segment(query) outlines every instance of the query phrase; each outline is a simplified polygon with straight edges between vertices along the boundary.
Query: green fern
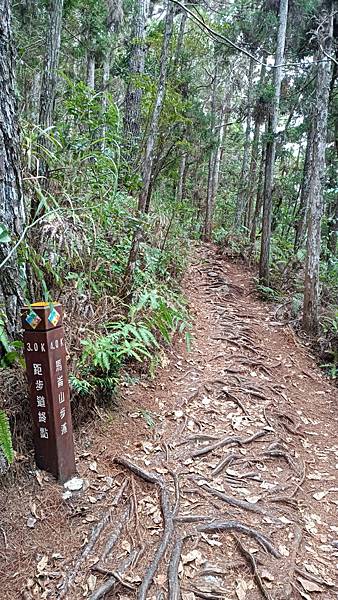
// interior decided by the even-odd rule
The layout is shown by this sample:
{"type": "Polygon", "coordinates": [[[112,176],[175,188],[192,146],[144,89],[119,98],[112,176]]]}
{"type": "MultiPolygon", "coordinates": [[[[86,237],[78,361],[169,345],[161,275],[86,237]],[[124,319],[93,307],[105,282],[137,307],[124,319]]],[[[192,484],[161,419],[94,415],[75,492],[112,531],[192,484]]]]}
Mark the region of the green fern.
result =
{"type": "Polygon", "coordinates": [[[12,444],[12,440],[8,418],[4,411],[0,410],[0,447],[8,463],[11,464],[14,459],[14,453],[12,444]]]}

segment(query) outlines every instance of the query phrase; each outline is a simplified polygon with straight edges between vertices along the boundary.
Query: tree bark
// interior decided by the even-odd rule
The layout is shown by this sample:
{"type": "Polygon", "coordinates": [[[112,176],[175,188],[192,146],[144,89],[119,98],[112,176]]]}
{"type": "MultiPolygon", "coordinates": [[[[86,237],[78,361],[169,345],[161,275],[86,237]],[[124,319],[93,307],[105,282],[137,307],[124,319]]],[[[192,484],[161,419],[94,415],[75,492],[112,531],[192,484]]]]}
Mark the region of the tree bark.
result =
{"type": "MultiPolygon", "coordinates": [[[[143,161],[142,176],[142,188],[139,196],[138,205],[138,212],[139,216],[145,213],[150,204],[149,197],[155,145],[157,140],[159,121],[165,96],[168,66],[169,64],[169,53],[170,45],[173,29],[173,23],[174,7],[170,0],[168,0],[166,10],[165,29],[161,57],[159,78],[157,92],[151,118],[143,161]]],[[[133,276],[136,265],[140,244],[142,237],[142,228],[138,227],[133,237],[125,277],[127,286],[130,291],[133,280],[133,276]]]]}
{"type": "Polygon", "coordinates": [[[319,284],[319,269],[321,238],[321,222],[323,211],[323,186],[325,174],[325,157],[329,98],[332,62],[327,56],[331,54],[333,33],[333,3],[329,2],[326,9],[321,16],[321,26],[318,32],[319,44],[316,86],[316,102],[313,117],[314,136],[308,198],[308,220],[307,253],[305,270],[304,289],[303,318],[302,325],[304,330],[310,334],[315,334],[318,330],[319,284]]]}
{"type": "MultiPolygon", "coordinates": [[[[15,96],[14,57],[12,41],[10,0],[0,0],[0,78],[2,83],[0,97],[0,223],[12,238],[10,243],[0,243],[0,265],[7,258],[11,251],[14,242],[23,232],[25,220],[20,161],[20,154],[19,137],[17,121],[17,104],[15,96]]],[[[9,339],[14,337],[19,328],[20,307],[23,303],[23,295],[21,283],[23,278],[18,261],[18,254],[14,251],[4,266],[0,268],[0,307],[4,310],[6,318],[5,327],[9,339]]]]}
{"type": "Polygon", "coordinates": [[[265,175],[264,188],[263,213],[262,230],[259,276],[260,281],[264,286],[269,286],[269,271],[270,255],[271,233],[272,207],[272,195],[274,179],[274,168],[276,148],[276,141],[278,122],[281,87],[283,73],[282,64],[283,66],[287,23],[288,9],[288,0],[280,0],[279,9],[279,22],[277,40],[277,46],[275,56],[273,81],[274,83],[274,98],[269,119],[268,138],[266,153],[265,175]]]}

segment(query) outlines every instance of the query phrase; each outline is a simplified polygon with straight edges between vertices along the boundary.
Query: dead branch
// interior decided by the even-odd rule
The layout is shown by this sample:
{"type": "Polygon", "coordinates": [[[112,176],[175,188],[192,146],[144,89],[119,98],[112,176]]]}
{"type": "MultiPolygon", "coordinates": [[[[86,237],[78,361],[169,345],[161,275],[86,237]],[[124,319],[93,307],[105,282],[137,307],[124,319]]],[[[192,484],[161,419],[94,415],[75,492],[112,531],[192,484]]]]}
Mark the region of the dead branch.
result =
{"type": "Polygon", "coordinates": [[[224,521],[222,522],[210,523],[206,525],[199,526],[197,529],[198,531],[206,533],[210,532],[233,531],[247,535],[252,538],[256,540],[257,543],[276,558],[281,558],[281,555],[278,550],[274,547],[272,543],[265,535],[254,529],[248,526],[237,521],[224,521]]]}
{"type": "Polygon", "coordinates": [[[110,520],[113,510],[117,506],[129,482],[125,481],[118,491],[111,506],[99,522],[93,529],[88,541],[80,555],[77,559],[73,568],[66,576],[59,591],[59,600],[65,597],[69,588],[73,583],[82,564],[90,554],[100,536],[100,535],[110,520]]]}

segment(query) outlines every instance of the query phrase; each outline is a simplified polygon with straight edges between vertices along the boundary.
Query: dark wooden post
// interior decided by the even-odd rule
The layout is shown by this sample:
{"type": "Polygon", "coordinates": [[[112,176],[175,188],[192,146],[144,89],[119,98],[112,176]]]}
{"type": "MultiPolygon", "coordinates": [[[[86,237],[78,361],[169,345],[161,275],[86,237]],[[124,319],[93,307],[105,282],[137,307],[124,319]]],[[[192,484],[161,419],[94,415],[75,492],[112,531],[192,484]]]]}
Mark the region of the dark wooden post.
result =
{"type": "Polygon", "coordinates": [[[51,473],[61,482],[67,481],[76,472],[69,390],[66,361],[66,353],[62,320],[62,306],[57,303],[36,303],[22,309],[22,321],[24,329],[24,350],[29,388],[29,392],[33,422],[35,453],[36,463],[38,467],[51,473]]]}

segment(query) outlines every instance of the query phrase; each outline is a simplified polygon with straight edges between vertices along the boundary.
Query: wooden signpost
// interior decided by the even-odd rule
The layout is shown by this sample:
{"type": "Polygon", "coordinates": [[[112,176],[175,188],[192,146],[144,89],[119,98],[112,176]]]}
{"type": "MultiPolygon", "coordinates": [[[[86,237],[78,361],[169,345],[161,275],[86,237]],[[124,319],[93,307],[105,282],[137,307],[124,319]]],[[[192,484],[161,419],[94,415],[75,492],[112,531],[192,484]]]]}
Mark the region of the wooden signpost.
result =
{"type": "Polygon", "coordinates": [[[31,410],[33,422],[35,453],[36,463],[38,467],[51,473],[60,481],[65,482],[76,473],[69,389],[67,374],[66,354],[61,304],[36,303],[22,309],[22,320],[24,331],[24,350],[27,372],[31,410]]]}

